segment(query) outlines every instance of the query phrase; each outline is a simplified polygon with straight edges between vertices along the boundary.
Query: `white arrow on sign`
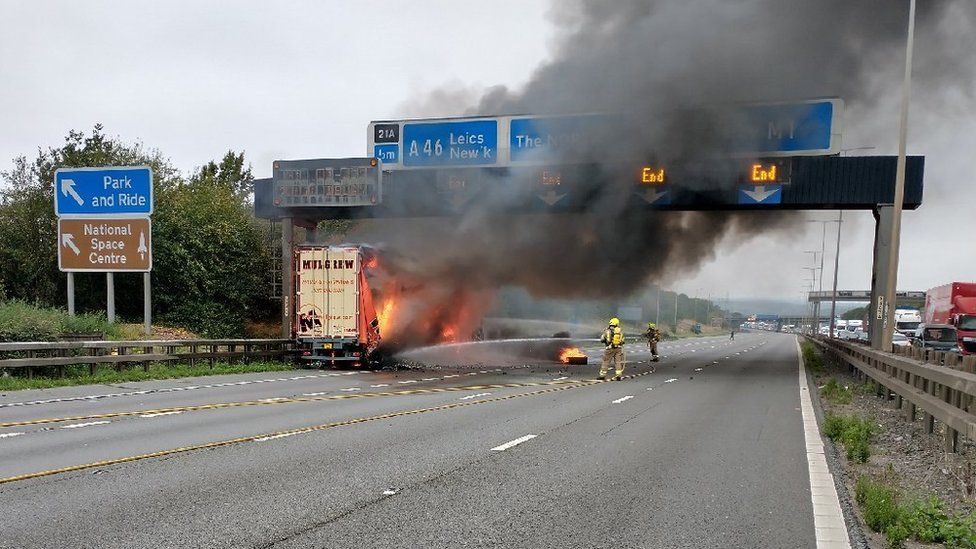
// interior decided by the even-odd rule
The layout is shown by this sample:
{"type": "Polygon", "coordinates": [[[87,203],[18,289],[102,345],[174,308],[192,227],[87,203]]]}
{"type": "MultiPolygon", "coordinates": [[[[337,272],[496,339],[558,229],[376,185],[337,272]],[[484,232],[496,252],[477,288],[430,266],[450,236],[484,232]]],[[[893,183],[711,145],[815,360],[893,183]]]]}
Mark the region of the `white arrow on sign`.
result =
{"type": "Polygon", "coordinates": [[[550,189],[547,193],[543,195],[539,195],[539,198],[543,200],[547,205],[552,206],[566,196],[565,194],[556,194],[555,191],[550,189]]]}
{"type": "Polygon", "coordinates": [[[761,185],[752,190],[744,190],[743,192],[752,198],[757,202],[762,202],[777,192],[779,189],[775,188],[767,190],[765,186],[761,185]]]}
{"type": "Polygon", "coordinates": [[[62,237],[62,245],[66,247],[71,249],[76,255],[80,255],[81,251],[75,244],[73,241],[74,236],[70,233],[63,233],[61,239],[62,237]]]}
{"type": "Polygon", "coordinates": [[[146,244],[145,237],[145,233],[141,231],[140,232],[139,245],[137,251],[140,255],[143,260],[145,260],[145,256],[148,251],[146,244]]]}
{"type": "Polygon", "coordinates": [[[75,184],[73,180],[69,179],[61,179],[61,191],[62,195],[66,197],[70,195],[79,205],[83,205],[84,201],[76,191],[75,192],[74,186],[75,184]]]}
{"type": "Polygon", "coordinates": [[[668,193],[668,191],[661,191],[659,192],[654,189],[648,189],[641,193],[635,193],[650,205],[655,203],[668,193]]]}

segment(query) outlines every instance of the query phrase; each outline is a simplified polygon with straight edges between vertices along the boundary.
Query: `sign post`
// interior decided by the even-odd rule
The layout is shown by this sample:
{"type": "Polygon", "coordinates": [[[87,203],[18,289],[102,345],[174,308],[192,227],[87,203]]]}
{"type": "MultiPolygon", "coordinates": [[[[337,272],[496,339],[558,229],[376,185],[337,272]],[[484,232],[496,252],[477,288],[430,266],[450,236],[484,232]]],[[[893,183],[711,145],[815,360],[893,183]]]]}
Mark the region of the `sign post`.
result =
{"type": "Polygon", "coordinates": [[[67,273],[68,310],[71,315],[75,314],[74,272],[105,272],[107,293],[106,308],[108,321],[113,324],[116,319],[114,281],[114,272],[144,272],[144,313],[146,336],[151,334],[150,272],[152,268],[152,238],[150,216],[153,211],[153,194],[152,173],[149,167],[134,167],[63,168],[56,170],[54,184],[55,212],[58,217],[58,262],[60,270],[67,273]]]}

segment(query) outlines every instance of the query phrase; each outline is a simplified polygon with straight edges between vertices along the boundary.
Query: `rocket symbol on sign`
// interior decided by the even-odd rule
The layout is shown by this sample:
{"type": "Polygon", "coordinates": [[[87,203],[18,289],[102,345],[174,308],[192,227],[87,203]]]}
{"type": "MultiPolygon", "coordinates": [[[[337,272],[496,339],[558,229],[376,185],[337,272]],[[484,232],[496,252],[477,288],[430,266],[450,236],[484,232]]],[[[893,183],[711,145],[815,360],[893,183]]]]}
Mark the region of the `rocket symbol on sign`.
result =
{"type": "Polygon", "coordinates": [[[148,248],[146,244],[145,235],[144,231],[140,231],[139,244],[137,251],[140,255],[142,260],[145,260],[145,256],[148,252],[148,248]]]}

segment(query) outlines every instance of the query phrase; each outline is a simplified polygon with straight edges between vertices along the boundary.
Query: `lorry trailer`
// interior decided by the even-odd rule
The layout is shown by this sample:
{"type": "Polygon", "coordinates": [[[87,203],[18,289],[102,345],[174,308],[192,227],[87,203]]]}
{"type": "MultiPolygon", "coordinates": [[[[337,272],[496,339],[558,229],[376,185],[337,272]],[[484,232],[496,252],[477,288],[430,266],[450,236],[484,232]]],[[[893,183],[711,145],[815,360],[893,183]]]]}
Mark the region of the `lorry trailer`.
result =
{"type": "Polygon", "coordinates": [[[380,341],[379,323],[365,272],[362,249],[352,246],[306,246],[296,246],[294,253],[294,312],[292,336],[297,341],[302,360],[337,366],[365,366],[380,341]]]}

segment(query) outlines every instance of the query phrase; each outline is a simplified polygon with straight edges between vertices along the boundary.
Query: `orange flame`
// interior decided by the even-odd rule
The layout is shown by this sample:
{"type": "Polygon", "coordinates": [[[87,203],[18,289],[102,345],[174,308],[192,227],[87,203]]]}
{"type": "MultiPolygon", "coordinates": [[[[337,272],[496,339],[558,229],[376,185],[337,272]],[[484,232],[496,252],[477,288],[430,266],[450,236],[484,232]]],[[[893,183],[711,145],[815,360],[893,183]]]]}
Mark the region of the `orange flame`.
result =
{"type": "Polygon", "coordinates": [[[457,332],[455,326],[448,325],[443,328],[441,332],[441,343],[453,343],[457,342],[457,332]]]}
{"type": "Polygon", "coordinates": [[[586,355],[579,348],[575,347],[568,347],[561,350],[559,354],[559,360],[561,363],[568,364],[571,358],[585,357],[586,355]]]}
{"type": "Polygon", "coordinates": [[[396,311],[396,300],[392,298],[384,300],[379,311],[377,311],[377,319],[379,323],[379,328],[381,336],[385,336],[391,332],[387,331],[391,328],[396,311]]]}

